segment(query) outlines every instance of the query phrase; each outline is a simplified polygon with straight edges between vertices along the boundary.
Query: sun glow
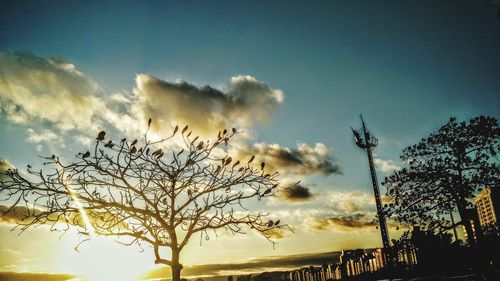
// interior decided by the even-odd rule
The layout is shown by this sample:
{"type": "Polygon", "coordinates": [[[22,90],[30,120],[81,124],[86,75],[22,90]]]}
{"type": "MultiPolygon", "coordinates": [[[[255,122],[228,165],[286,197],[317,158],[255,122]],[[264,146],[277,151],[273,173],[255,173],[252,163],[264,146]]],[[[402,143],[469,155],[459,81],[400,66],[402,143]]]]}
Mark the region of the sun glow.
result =
{"type": "Polygon", "coordinates": [[[110,238],[97,235],[94,228],[77,195],[66,181],[65,186],[72,197],[90,237],[80,246],[78,242],[79,238],[76,233],[70,234],[71,239],[63,239],[65,244],[61,246],[58,255],[57,268],[62,271],[77,275],[81,278],[76,280],[96,281],[116,281],[114,280],[128,281],[139,280],[141,275],[153,267],[154,263],[148,256],[149,253],[140,253],[137,248],[129,248],[115,242],[110,238]],[[74,245],[79,245],[77,251],[74,245]]]}
{"type": "Polygon", "coordinates": [[[78,243],[76,234],[70,239],[65,238],[57,254],[57,262],[56,266],[60,271],[78,275],[82,280],[89,281],[129,281],[140,280],[141,275],[154,268],[154,263],[151,258],[152,254],[147,251],[140,253],[136,247],[126,247],[106,237],[97,236],[87,241],[80,246],[78,252],[74,250],[75,244],[78,243]]]}

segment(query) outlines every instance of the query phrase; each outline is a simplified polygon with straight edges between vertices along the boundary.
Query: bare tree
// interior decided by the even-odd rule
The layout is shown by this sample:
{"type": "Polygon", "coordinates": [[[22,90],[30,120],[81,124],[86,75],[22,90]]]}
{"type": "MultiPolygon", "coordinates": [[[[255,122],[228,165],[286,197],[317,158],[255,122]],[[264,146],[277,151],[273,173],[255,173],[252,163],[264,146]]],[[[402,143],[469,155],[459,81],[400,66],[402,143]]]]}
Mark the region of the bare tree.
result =
{"type": "Polygon", "coordinates": [[[173,281],[179,281],[182,268],[180,254],[194,234],[198,234],[207,239],[211,231],[225,230],[234,233],[244,233],[249,228],[260,232],[271,242],[271,235],[282,226],[279,221],[268,220],[269,213],[252,212],[244,206],[251,200],[275,195],[278,187],[277,173],[267,173],[264,162],[253,166],[253,157],[242,162],[232,159],[224,148],[238,131],[220,131],[214,142],[198,140],[185,126],[180,132],[176,126],[171,136],[154,142],[148,135],[151,119],[148,124],[148,130],[140,140],[129,141],[124,139],[117,143],[105,138],[105,131],[99,132],[94,150],[78,154],[75,161],[67,164],[58,156],[45,157],[46,164],[54,168],[50,172],[34,171],[29,165],[26,174],[11,168],[0,177],[0,199],[11,203],[5,214],[20,208],[26,209],[26,219],[18,223],[21,232],[36,225],[47,224],[53,229],[67,230],[74,226],[82,236],[82,243],[94,235],[113,236],[126,245],[149,245],[154,249],[155,263],[171,267],[173,281]],[[169,258],[162,256],[162,248],[170,248],[171,254],[169,258]],[[175,134],[182,143],[173,145],[175,134]]]}

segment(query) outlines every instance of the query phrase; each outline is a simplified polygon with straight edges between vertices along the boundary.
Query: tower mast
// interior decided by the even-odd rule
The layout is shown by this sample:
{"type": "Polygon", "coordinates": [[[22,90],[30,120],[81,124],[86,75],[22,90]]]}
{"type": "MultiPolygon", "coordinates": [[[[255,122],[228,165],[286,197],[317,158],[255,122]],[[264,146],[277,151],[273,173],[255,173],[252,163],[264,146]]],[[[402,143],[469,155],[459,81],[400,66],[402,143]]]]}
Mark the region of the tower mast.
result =
{"type": "Polygon", "coordinates": [[[386,258],[390,247],[389,236],[386,223],[385,217],[383,213],[381,200],[379,187],[374,164],[373,161],[372,149],[377,146],[378,140],[368,130],[363,119],[362,115],[360,115],[362,126],[361,133],[351,128],[353,132],[356,143],[356,145],[366,151],[367,153],[371,176],[375,199],[377,210],[377,214],[382,238],[383,246],[386,258]]]}

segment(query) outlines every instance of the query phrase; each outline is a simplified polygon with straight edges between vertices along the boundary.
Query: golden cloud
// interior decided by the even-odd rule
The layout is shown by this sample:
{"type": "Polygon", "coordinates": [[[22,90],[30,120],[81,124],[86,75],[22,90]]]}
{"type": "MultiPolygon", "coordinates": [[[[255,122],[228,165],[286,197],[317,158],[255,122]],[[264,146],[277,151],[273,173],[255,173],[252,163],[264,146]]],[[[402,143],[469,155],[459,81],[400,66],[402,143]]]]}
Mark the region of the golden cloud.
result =
{"type": "Polygon", "coordinates": [[[353,215],[336,217],[320,218],[315,218],[311,224],[311,228],[318,230],[323,230],[335,228],[346,229],[358,228],[375,227],[377,224],[372,220],[367,220],[366,215],[361,213],[358,213],[353,215]]]}
{"type": "Polygon", "coordinates": [[[0,173],[4,173],[9,169],[13,169],[14,167],[8,160],[1,158],[0,159],[0,173]]]}
{"type": "Polygon", "coordinates": [[[256,122],[267,122],[275,109],[284,100],[281,90],[273,89],[265,83],[250,76],[240,76],[231,78],[228,82],[227,91],[223,92],[209,86],[199,87],[184,81],[174,83],[162,80],[150,75],[141,74],[136,77],[136,87],[134,91],[136,101],[132,110],[143,119],[150,117],[157,121],[155,130],[162,131],[169,130],[176,125],[189,125],[196,133],[206,137],[215,135],[220,129],[238,127],[248,128],[256,122]]]}
{"type": "Polygon", "coordinates": [[[27,222],[33,219],[33,215],[41,213],[41,210],[29,208],[25,206],[16,206],[12,207],[10,206],[0,205],[0,223],[15,224],[22,222],[27,222]]]}

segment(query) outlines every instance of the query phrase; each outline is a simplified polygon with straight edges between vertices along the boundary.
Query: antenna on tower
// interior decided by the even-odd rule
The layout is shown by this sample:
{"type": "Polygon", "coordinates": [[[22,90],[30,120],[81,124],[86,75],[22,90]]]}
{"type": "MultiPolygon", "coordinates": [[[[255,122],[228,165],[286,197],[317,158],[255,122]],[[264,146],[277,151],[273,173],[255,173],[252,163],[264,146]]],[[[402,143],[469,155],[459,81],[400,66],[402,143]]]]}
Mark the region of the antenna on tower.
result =
{"type": "Polygon", "coordinates": [[[356,130],[351,127],[354,137],[356,145],[367,152],[368,159],[369,163],[372,182],[376,204],[377,210],[377,214],[381,233],[386,263],[390,260],[389,256],[390,242],[385,217],[383,213],[380,192],[375,169],[373,159],[372,153],[372,149],[378,145],[378,139],[367,129],[362,115],[360,113],[361,124],[362,122],[362,129],[356,130]]]}

